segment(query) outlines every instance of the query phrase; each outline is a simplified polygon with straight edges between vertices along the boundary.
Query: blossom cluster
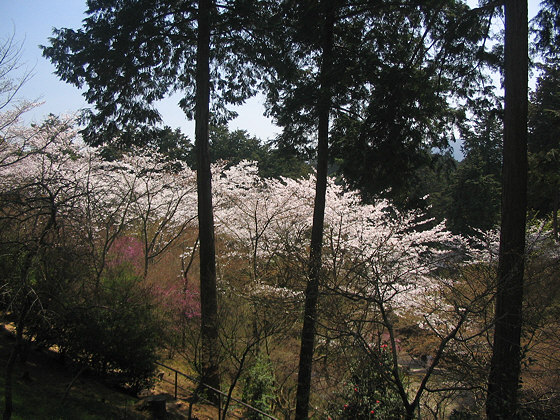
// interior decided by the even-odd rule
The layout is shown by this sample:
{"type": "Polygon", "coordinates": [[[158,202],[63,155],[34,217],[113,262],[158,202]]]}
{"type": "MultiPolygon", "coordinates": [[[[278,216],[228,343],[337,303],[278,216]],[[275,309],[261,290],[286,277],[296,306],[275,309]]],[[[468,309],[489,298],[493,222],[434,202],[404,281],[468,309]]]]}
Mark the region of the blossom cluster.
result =
{"type": "MultiPolygon", "coordinates": [[[[446,231],[444,223],[434,224],[417,211],[399,212],[387,201],[381,200],[373,204],[363,204],[357,192],[347,190],[330,178],[327,189],[323,258],[326,286],[347,295],[361,295],[374,296],[390,304],[395,310],[399,308],[410,309],[426,291],[435,287],[430,275],[449,255],[453,244],[462,240],[446,231]],[[360,275],[355,275],[357,266],[361,266],[360,275]]],[[[251,277],[254,294],[263,294],[263,284],[268,284],[268,293],[289,296],[302,291],[302,285],[277,277],[279,260],[285,264],[307,261],[309,239],[312,223],[315,175],[302,179],[263,179],[259,177],[255,163],[242,162],[237,166],[215,173],[214,182],[216,229],[227,245],[222,256],[226,265],[228,258],[237,257],[251,262],[251,277]],[[292,294],[285,292],[291,286],[292,294]]],[[[292,277],[305,277],[305,273],[291,271],[292,277]]],[[[305,271],[306,264],[299,264],[300,270],[305,271]]]]}
{"type": "MultiPolygon", "coordinates": [[[[172,165],[161,156],[136,151],[111,162],[102,159],[96,149],[85,147],[72,127],[72,120],[53,119],[40,126],[27,128],[12,124],[10,134],[0,150],[0,174],[3,192],[15,191],[29,195],[49,196],[58,212],[73,221],[75,233],[101,246],[100,255],[107,251],[120,236],[136,236],[141,243],[145,274],[149,262],[163,252],[188,227],[196,228],[197,202],[195,171],[176,162],[172,165]]],[[[383,199],[369,205],[362,203],[357,192],[348,190],[330,178],[327,185],[323,257],[324,287],[346,296],[364,296],[389,305],[396,312],[422,309],[428,299],[436,296],[444,281],[431,275],[452,255],[452,250],[461,247],[475,259],[488,258],[460,238],[450,234],[443,223],[436,224],[417,211],[401,212],[383,199]]],[[[300,300],[305,283],[315,191],[315,175],[299,179],[262,179],[254,162],[243,162],[227,168],[222,164],[213,165],[213,195],[216,232],[223,244],[217,256],[224,268],[234,260],[245,261],[249,293],[261,297],[265,295],[290,300],[300,300]]],[[[103,269],[104,259],[100,256],[98,265],[103,269]]]]}
{"type": "Polygon", "coordinates": [[[133,264],[141,266],[145,276],[149,261],[164,251],[180,234],[188,226],[194,226],[196,221],[196,179],[194,171],[186,167],[173,172],[163,157],[156,154],[134,152],[113,161],[104,160],[97,149],[85,146],[74,128],[74,121],[70,118],[49,117],[42,125],[24,126],[17,120],[3,122],[10,117],[4,112],[0,117],[0,123],[3,137],[0,149],[0,168],[1,192],[6,199],[3,211],[9,212],[14,224],[17,219],[28,232],[34,228],[29,223],[36,219],[35,226],[44,225],[47,217],[53,217],[59,227],[64,226],[66,232],[87,241],[92,248],[97,272],[101,272],[109,261],[106,254],[111,250],[120,252],[118,238],[135,237],[140,243],[136,248],[143,249],[133,264]]]}

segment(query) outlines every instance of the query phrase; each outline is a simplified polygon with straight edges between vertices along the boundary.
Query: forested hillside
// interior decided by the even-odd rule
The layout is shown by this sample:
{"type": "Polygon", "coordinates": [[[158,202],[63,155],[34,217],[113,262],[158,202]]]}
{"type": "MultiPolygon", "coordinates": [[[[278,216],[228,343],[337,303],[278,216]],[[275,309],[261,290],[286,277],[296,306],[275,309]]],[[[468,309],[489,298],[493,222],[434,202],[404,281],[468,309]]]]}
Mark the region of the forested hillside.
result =
{"type": "Polygon", "coordinates": [[[0,298],[2,321],[14,331],[15,340],[4,370],[4,419],[18,416],[13,406],[14,383],[27,371],[29,348],[54,349],[76,377],[88,371],[135,395],[157,383],[157,363],[168,362],[200,380],[189,401],[216,404],[221,419],[232,411],[232,396],[276,418],[383,419],[554,419],[560,411],[559,309],[560,244],[558,234],[558,209],[560,201],[560,2],[543,0],[536,16],[529,22],[526,1],[491,2],[437,1],[197,1],[170,0],[89,1],[80,29],[56,29],[42,48],[61,80],[80,88],[91,107],[75,118],[51,115],[38,124],[25,123],[25,114],[39,105],[19,97],[17,46],[11,37],[0,46],[0,298]],[[266,98],[266,112],[283,131],[267,143],[242,130],[229,130],[230,108],[259,93],[266,98]],[[180,92],[179,106],[196,125],[194,139],[162,123],[157,101],[180,92]],[[461,161],[451,154],[455,142],[461,145],[461,161]],[[534,89],[528,90],[530,71],[534,76],[534,89]]]}

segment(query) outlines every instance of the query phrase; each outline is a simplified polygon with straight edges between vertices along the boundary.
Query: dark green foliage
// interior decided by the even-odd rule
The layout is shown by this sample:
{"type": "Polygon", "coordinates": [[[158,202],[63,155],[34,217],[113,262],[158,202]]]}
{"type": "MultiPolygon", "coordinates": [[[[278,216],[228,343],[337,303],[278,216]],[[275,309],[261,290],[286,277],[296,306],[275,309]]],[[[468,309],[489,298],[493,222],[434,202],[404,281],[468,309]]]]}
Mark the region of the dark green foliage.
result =
{"type": "MultiPolygon", "coordinates": [[[[71,242],[63,246],[54,244],[42,250],[39,257],[35,260],[32,272],[34,276],[30,286],[36,291],[40,304],[40,309],[31,313],[28,322],[30,337],[34,337],[36,342],[47,347],[58,342],[59,337],[53,328],[67,310],[75,304],[75,299],[93,274],[90,266],[86,247],[82,244],[71,242]]],[[[71,239],[62,237],[62,241],[71,239]]]]}
{"type": "Polygon", "coordinates": [[[281,148],[274,148],[269,145],[264,145],[264,152],[259,162],[259,173],[262,177],[269,178],[286,177],[295,179],[307,176],[311,171],[311,165],[307,162],[306,162],[297,154],[281,148]]]}
{"type": "Polygon", "coordinates": [[[455,233],[474,234],[473,229],[488,230],[496,227],[499,221],[500,203],[500,180],[493,174],[486,174],[481,167],[485,163],[471,159],[466,159],[459,164],[450,187],[450,201],[448,213],[448,226],[455,233]]]}
{"type": "Polygon", "coordinates": [[[381,195],[396,199],[400,205],[412,206],[405,198],[418,182],[415,176],[417,168],[430,165],[429,153],[435,149],[446,150],[451,139],[456,116],[450,98],[474,95],[477,83],[485,78],[474,68],[485,60],[481,44],[486,34],[485,16],[469,12],[468,7],[460,2],[447,1],[436,4],[429,2],[407,6],[381,5],[373,10],[362,24],[362,34],[349,45],[355,49],[357,67],[346,67],[351,79],[345,104],[337,109],[333,134],[333,157],[352,187],[359,188],[366,199],[381,195]],[[434,44],[427,40],[437,40],[434,44]]]}
{"type": "Polygon", "coordinates": [[[255,137],[250,137],[246,131],[242,130],[229,131],[227,126],[210,127],[210,157],[213,162],[220,160],[228,161],[232,165],[237,165],[241,160],[259,161],[262,153],[262,146],[259,140],[255,137]]]}
{"type": "MultiPolygon", "coordinates": [[[[55,64],[57,74],[62,80],[84,89],[84,97],[94,108],[85,111],[83,117],[87,125],[83,133],[88,142],[96,145],[109,143],[116,144],[121,148],[132,144],[145,145],[162,134],[156,127],[162,118],[156,108],[157,101],[174,92],[181,92],[180,105],[189,119],[193,119],[195,110],[195,78],[197,38],[197,2],[177,0],[168,1],[138,0],[125,2],[91,0],[81,29],[55,29],[49,46],[43,47],[43,54],[55,64]]],[[[230,7],[217,10],[211,17],[211,26],[224,29],[213,31],[211,37],[210,73],[211,79],[212,119],[223,122],[233,115],[226,110],[225,104],[239,104],[252,93],[257,74],[248,61],[236,57],[244,50],[234,48],[241,43],[236,32],[243,20],[236,13],[228,14],[222,12],[234,8],[230,7]]]]}
{"type": "Polygon", "coordinates": [[[540,0],[541,7],[533,22],[533,31],[536,35],[536,39],[535,48],[548,60],[557,60],[560,56],[560,0],[540,0]]]}
{"type": "MultiPolygon", "coordinates": [[[[178,73],[180,65],[192,61],[193,23],[188,19],[183,20],[179,2],[155,2],[143,0],[129,2],[88,2],[88,16],[84,21],[84,28],[75,31],[70,29],[57,29],[49,47],[44,47],[44,54],[57,65],[57,75],[63,80],[79,87],[88,86],[84,95],[88,101],[96,106],[95,112],[89,111],[86,115],[89,125],[85,133],[92,143],[100,141],[95,132],[105,132],[108,138],[123,137],[122,133],[135,129],[137,122],[151,128],[161,117],[153,105],[156,100],[162,99],[171,87],[179,82],[178,73]],[[191,47],[185,43],[183,53],[175,54],[174,37],[179,37],[179,32],[184,39],[191,39],[191,47]],[[153,68],[159,64],[158,76],[154,77],[153,68]],[[176,18],[180,21],[168,26],[166,20],[173,22],[176,18]]],[[[124,141],[133,140],[132,136],[124,141]]],[[[185,75],[188,80],[192,75],[185,75]]]]}
{"type": "Polygon", "coordinates": [[[535,210],[540,217],[552,213],[554,235],[558,241],[558,212],[560,205],[560,143],[559,139],[560,115],[560,97],[558,60],[560,56],[560,0],[542,0],[540,10],[533,21],[532,30],[536,37],[534,46],[535,52],[544,58],[544,64],[539,68],[542,72],[537,82],[537,88],[531,98],[531,102],[529,106],[529,136],[528,140],[529,154],[529,183],[528,198],[529,206],[535,210]]]}
{"type": "Polygon", "coordinates": [[[560,68],[551,66],[543,66],[542,73],[537,82],[537,88],[532,97],[529,116],[529,134],[528,145],[529,149],[530,177],[529,202],[530,206],[543,216],[558,210],[558,196],[560,189],[560,68]]]}
{"type": "Polygon", "coordinates": [[[390,373],[390,358],[386,344],[377,351],[373,351],[350,368],[348,380],[341,385],[339,393],[335,395],[329,405],[329,413],[333,419],[401,419],[404,413],[401,398],[388,380],[390,373]]]}
{"type": "Polygon", "coordinates": [[[261,176],[267,178],[272,177],[276,178],[281,176],[294,178],[298,178],[307,175],[310,170],[310,165],[297,156],[297,154],[281,148],[275,148],[270,144],[263,144],[260,140],[255,137],[250,137],[246,131],[242,130],[229,131],[226,126],[219,126],[210,128],[210,150],[211,160],[214,162],[221,160],[226,161],[232,165],[237,164],[243,160],[254,161],[258,162],[259,172],[261,176]]]}
{"type": "Polygon", "coordinates": [[[183,161],[191,165],[192,157],[193,145],[188,137],[182,133],[179,129],[172,130],[171,128],[167,126],[158,131],[158,136],[152,140],[155,146],[159,152],[173,160],[183,161]]]}
{"type": "Polygon", "coordinates": [[[80,367],[88,368],[101,375],[113,384],[128,388],[135,393],[151,384],[157,361],[157,350],[161,344],[159,339],[160,328],[148,290],[140,284],[139,280],[130,270],[124,268],[104,278],[100,289],[93,291],[81,305],[75,305],[62,314],[60,322],[56,327],[59,337],[56,342],[60,347],[65,357],[80,367]]]}
{"type": "MultiPolygon", "coordinates": [[[[276,388],[274,375],[269,357],[261,353],[257,357],[253,364],[247,371],[243,380],[243,386],[242,395],[243,401],[256,408],[266,413],[270,413],[276,398],[276,388]]],[[[249,409],[245,418],[257,420],[267,418],[249,409]]]]}
{"type": "Polygon", "coordinates": [[[147,292],[139,284],[130,267],[124,265],[108,270],[100,283],[96,283],[91,258],[91,249],[76,230],[80,223],[79,214],[65,206],[66,191],[62,188],[56,191],[61,195],[49,201],[49,194],[55,187],[34,188],[32,182],[0,200],[0,224],[2,228],[0,236],[0,275],[2,279],[2,310],[12,315],[18,329],[24,331],[24,346],[32,340],[40,346],[49,347],[55,345],[70,359],[84,367],[113,377],[117,383],[135,390],[148,384],[153,373],[156,354],[158,329],[147,292]]]}
{"type": "MultiPolygon", "coordinates": [[[[178,129],[173,130],[166,125],[163,129],[155,128],[142,134],[134,135],[136,145],[141,144],[147,151],[151,150],[162,155],[167,159],[171,161],[177,161],[186,163],[189,167],[194,167],[194,148],[189,138],[178,129]]],[[[115,139],[115,141],[105,141],[101,132],[92,142],[93,143],[100,146],[100,153],[104,159],[111,161],[119,159],[126,152],[130,152],[134,150],[133,145],[128,142],[120,142],[126,136],[115,139]]]]}
{"type": "Polygon", "coordinates": [[[448,191],[449,202],[446,216],[449,228],[455,233],[471,235],[477,230],[488,230],[496,227],[499,221],[501,201],[501,159],[503,128],[502,113],[500,109],[485,100],[472,106],[475,114],[461,123],[460,128],[461,137],[463,141],[462,150],[465,155],[465,159],[457,165],[457,170],[452,176],[448,191]]]}
{"type": "MultiPolygon", "coordinates": [[[[450,0],[443,2],[358,2],[340,5],[335,15],[333,61],[325,78],[330,84],[329,93],[332,97],[330,141],[330,159],[332,167],[347,180],[351,187],[359,189],[367,200],[379,195],[394,198],[402,206],[415,206],[417,201],[407,199],[418,183],[418,168],[429,167],[433,150],[447,151],[457,114],[453,109],[455,98],[473,97],[486,77],[479,71],[494,56],[484,48],[483,41],[488,34],[490,17],[484,8],[473,13],[463,2],[450,0]]],[[[283,129],[278,141],[282,146],[296,150],[307,160],[313,160],[316,152],[316,132],[321,81],[319,71],[321,66],[320,41],[321,14],[317,4],[279,3],[276,16],[284,16],[286,21],[276,25],[262,43],[266,46],[262,53],[269,71],[265,82],[268,112],[283,129]]]]}
{"type": "Polygon", "coordinates": [[[395,202],[402,203],[406,203],[413,208],[425,208],[426,215],[438,222],[449,218],[448,211],[451,201],[449,194],[449,186],[458,164],[454,158],[448,155],[441,155],[437,153],[431,155],[431,157],[429,165],[417,169],[414,176],[417,181],[409,190],[407,197],[399,197],[395,202]]]}
{"type": "MultiPolygon", "coordinates": [[[[49,207],[34,209],[39,213],[34,215],[31,209],[19,207],[15,201],[10,204],[2,202],[3,211],[11,210],[12,229],[4,229],[0,238],[0,275],[2,279],[2,310],[12,315],[18,330],[24,331],[22,346],[18,350],[23,360],[30,341],[45,347],[58,346],[65,355],[80,366],[108,376],[116,384],[125,386],[135,391],[149,384],[155,368],[156,350],[160,344],[157,339],[159,330],[147,290],[143,289],[128,267],[110,270],[99,285],[94,283],[95,276],[90,264],[89,248],[74,235],[69,215],[56,213],[56,224],[49,224],[49,207]],[[19,208],[20,223],[16,224],[14,211],[19,208]],[[38,222],[34,227],[29,222],[34,219],[38,222]],[[34,236],[34,229],[39,237],[34,236]]],[[[42,201],[35,197],[28,196],[28,200],[36,203],[42,201]]],[[[5,222],[8,218],[4,212],[0,222],[5,222]]]]}
{"type": "Polygon", "coordinates": [[[148,290],[142,287],[129,268],[124,266],[117,270],[111,270],[98,287],[92,285],[93,271],[89,270],[86,249],[78,244],[58,245],[44,246],[34,257],[29,258],[29,252],[15,247],[3,246],[0,261],[1,274],[4,281],[3,308],[16,315],[29,307],[26,319],[26,338],[43,347],[58,346],[65,357],[81,368],[86,368],[105,376],[113,383],[136,391],[150,384],[155,367],[156,351],[159,346],[159,328],[148,290]]]}
{"type": "Polygon", "coordinates": [[[25,327],[28,333],[28,338],[33,338],[39,343],[48,346],[54,344],[56,337],[52,330],[52,324],[58,322],[59,318],[66,308],[72,305],[72,297],[87,280],[90,273],[84,255],[85,249],[79,244],[53,244],[41,248],[35,255],[29,250],[19,244],[9,244],[3,243],[0,248],[0,275],[3,280],[2,297],[2,309],[13,316],[15,321],[24,308],[29,308],[25,321],[25,327]],[[82,261],[81,265],[75,262],[82,261]]]}

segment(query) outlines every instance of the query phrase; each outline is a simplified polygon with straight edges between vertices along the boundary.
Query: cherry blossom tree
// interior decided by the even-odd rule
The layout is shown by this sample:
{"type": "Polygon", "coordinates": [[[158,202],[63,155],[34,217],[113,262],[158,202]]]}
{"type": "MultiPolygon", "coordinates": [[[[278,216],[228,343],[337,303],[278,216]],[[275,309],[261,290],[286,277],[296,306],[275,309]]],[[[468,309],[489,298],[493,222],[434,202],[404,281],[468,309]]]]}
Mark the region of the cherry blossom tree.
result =
{"type": "Polygon", "coordinates": [[[196,220],[196,174],[190,168],[181,166],[181,170],[177,170],[160,155],[151,153],[148,155],[138,152],[125,155],[118,163],[118,173],[121,178],[120,184],[130,193],[130,211],[131,219],[129,223],[136,228],[143,243],[144,267],[143,272],[144,278],[148,273],[149,263],[153,261],[175,243],[188,227],[193,227],[196,220]]]}
{"type": "MultiPolygon", "coordinates": [[[[367,361],[368,371],[383,384],[393,402],[410,419],[421,407],[437,412],[443,402],[466,392],[483,394],[493,325],[492,308],[498,233],[481,234],[477,242],[450,234],[443,223],[436,224],[417,211],[400,212],[386,200],[363,205],[358,194],[329,178],[326,190],[325,227],[323,234],[322,298],[318,313],[318,341],[314,379],[333,400],[347,370],[333,370],[332,366],[354,366],[358,359],[367,361]],[[414,368],[414,382],[404,380],[414,368]]],[[[3,256],[2,268],[16,267],[2,284],[2,303],[17,317],[18,355],[25,340],[23,330],[44,319],[56,316],[57,304],[47,299],[41,289],[52,287],[54,278],[71,293],[79,289],[73,280],[100,289],[108,272],[123,262],[132,264],[137,285],[148,279],[158,300],[175,320],[199,322],[200,303],[197,289],[186,280],[199,244],[184,250],[182,271],[177,278],[159,283],[157,270],[150,270],[175,247],[181,247],[196,234],[196,177],[192,170],[154,155],[131,154],[110,162],[102,160],[97,150],[81,144],[70,119],[52,118],[39,126],[7,125],[10,134],[0,151],[1,247],[14,257],[10,262],[3,256]],[[48,255],[64,246],[80,258],[82,274],[53,272],[48,279],[39,277],[48,255]]],[[[230,358],[230,394],[242,376],[244,367],[259,355],[261,345],[271,356],[275,349],[297,351],[298,314],[303,306],[315,191],[315,177],[261,179],[255,163],[243,162],[229,167],[219,163],[213,166],[213,177],[217,243],[219,297],[230,316],[221,317],[220,338],[224,357],[230,358]]],[[[278,396],[276,404],[287,416],[293,414],[296,361],[271,357],[278,396]]],[[[555,250],[539,245],[542,266],[555,259],[555,250]]],[[[379,413],[396,406],[380,400],[375,409],[379,413]]],[[[534,336],[545,330],[534,327],[534,336]]]]}
{"type": "MultiPolygon", "coordinates": [[[[7,119],[0,156],[0,177],[2,184],[0,191],[0,215],[3,277],[2,302],[16,320],[17,341],[9,364],[6,393],[11,393],[11,377],[16,356],[22,353],[26,340],[22,331],[38,331],[48,342],[48,325],[41,321],[56,317],[64,300],[59,293],[76,294],[64,304],[66,310],[82,291],[92,291],[99,294],[104,286],[102,281],[114,264],[119,264],[119,258],[131,259],[126,252],[119,256],[124,240],[132,235],[142,242],[140,279],[146,275],[149,263],[168,249],[195,219],[195,177],[192,171],[172,172],[159,159],[149,162],[145,156],[125,157],[121,161],[107,162],[101,159],[97,151],[83,145],[73,128],[73,120],[51,117],[39,126],[25,127],[16,119],[9,123],[9,110],[1,119],[7,119]],[[65,274],[57,267],[69,267],[65,274]]],[[[6,413],[11,413],[11,394],[6,399],[6,413]]]]}
{"type": "MultiPolygon", "coordinates": [[[[470,243],[446,231],[444,223],[435,224],[416,211],[399,212],[386,200],[368,206],[361,202],[358,193],[346,190],[331,179],[327,187],[327,205],[325,210],[323,303],[320,308],[318,357],[327,357],[332,352],[342,354],[340,349],[359,348],[375,367],[381,344],[389,349],[387,361],[380,373],[398,397],[407,416],[413,416],[444,354],[454,341],[471,339],[482,332],[473,330],[473,312],[489,305],[492,284],[470,294],[457,288],[457,271],[472,257],[470,243]],[[402,375],[407,371],[401,364],[403,354],[411,360],[414,356],[399,349],[404,319],[419,334],[430,335],[432,347],[424,356],[430,360],[418,387],[413,389],[406,385],[402,375]]],[[[225,247],[221,255],[226,274],[220,279],[224,287],[235,287],[238,293],[259,302],[279,301],[285,307],[290,304],[301,307],[305,285],[307,241],[310,232],[314,190],[314,178],[295,180],[282,179],[272,180],[259,178],[254,164],[244,162],[221,173],[215,180],[217,228],[225,247]],[[235,264],[235,258],[251,262],[243,269],[234,272],[228,264],[235,264]]],[[[458,383],[452,386],[458,390],[463,386],[458,383]]],[[[481,331],[490,327],[483,325],[481,331]]]]}
{"type": "MultiPolygon", "coordinates": [[[[11,137],[4,138],[1,150],[0,169],[1,188],[0,193],[0,245],[2,249],[2,302],[7,310],[15,318],[16,341],[7,364],[5,380],[5,401],[4,418],[10,418],[12,410],[12,378],[16,358],[25,352],[24,330],[31,324],[39,322],[51,316],[52,304],[56,305],[49,292],[63,284],[51,285],[50,272],[44,268],[50,258],[66,248],[80,254],[81,246],[72,247],[64,234],[74,230],[70,216],[81,200],[81,192],[75,178],[73,154],[70,145],[74,134],[68,122],[52,117],[39,126],[26,129],[16,125],[17,118],[4,127],[11,137]]],[[[62,283],[67,279],[60,279],[62,283]]]]}

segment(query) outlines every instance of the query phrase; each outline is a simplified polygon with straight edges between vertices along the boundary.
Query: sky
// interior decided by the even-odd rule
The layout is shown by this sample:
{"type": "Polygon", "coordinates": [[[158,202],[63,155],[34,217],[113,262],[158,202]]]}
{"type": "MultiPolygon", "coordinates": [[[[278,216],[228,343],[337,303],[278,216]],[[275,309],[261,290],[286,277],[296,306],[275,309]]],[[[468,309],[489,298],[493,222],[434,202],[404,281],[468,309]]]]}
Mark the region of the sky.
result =
{"type": "MultiPolygon", "coordinates": [[[[85,16],[86,4],[85,0],[0,0],[0,41],[4,41],[14,34],[16,43],[22,44],[21,59],[22,67],[20,71],[30,70],[34,76],[21,88],[20,97],[29,100],[38,100],[44,102],[42,106],[32,111],[27,117],[30,122],[39,122],[50,113],[57,115],[74,114],[80,109],[88,106],[77,88],[59,80],[54,73],[54,67],[47,59],[43,58],[39,45],[48,45],[48,39],[52,34],[53,28],[68,28],[77,29],[81,26],[82,20],[85,16]]],[[[247,101],[243,106],[234,108],[240,115],[230,123],[230,129],[242,129],[262,140],[272,139],[281,131],[271,120],[263,116],[264,108],[262,104],[263,97],[256,97],[247,101]]],[[[164,123],[174,129],[178,128],[194,140],[194,123],[188,122],[177,104],[179,97],[163,100],[158,107],[163,117],[164,123]]],[[[533,15],[537,7],[538,0],[529,0],[529,15],[533,15]]]]}
{"type": "MultiPolygon", "coordinates": [[[[54,73],[55,69],[48,59],[43,57],[39,45],[48,45],[48,38],[52,36],[52,28],[64,28],[79,29],[85,16],[86,4],[85,0],[0,0],[0,43],[15,34],[16,44],[22,44],[21,59],[21,72],[28,70],[32,72],[34,76],[21,88],[20,97],[32,101],[38,100],[45,103],[27,115],[28,122],[39,122],[50,113],[57,115],[74,114],[80,109],[89,106],[75,86],[60,81],[54,73]]],[[[242,107],[231,107],[240,115],[230,123],[230,129],[242,129],[262,140],[272,139],[281,131],[271,120],[263,116],[264,108],[262,104],[263,97],[250,98],[242,107]]],[[[187,120],[184,114],[177,105],[180,97],[165,99],[157,106],[164,119],[164,123],[174,129],[178,128],[194,140],[194,123],[187,120]]]]}

